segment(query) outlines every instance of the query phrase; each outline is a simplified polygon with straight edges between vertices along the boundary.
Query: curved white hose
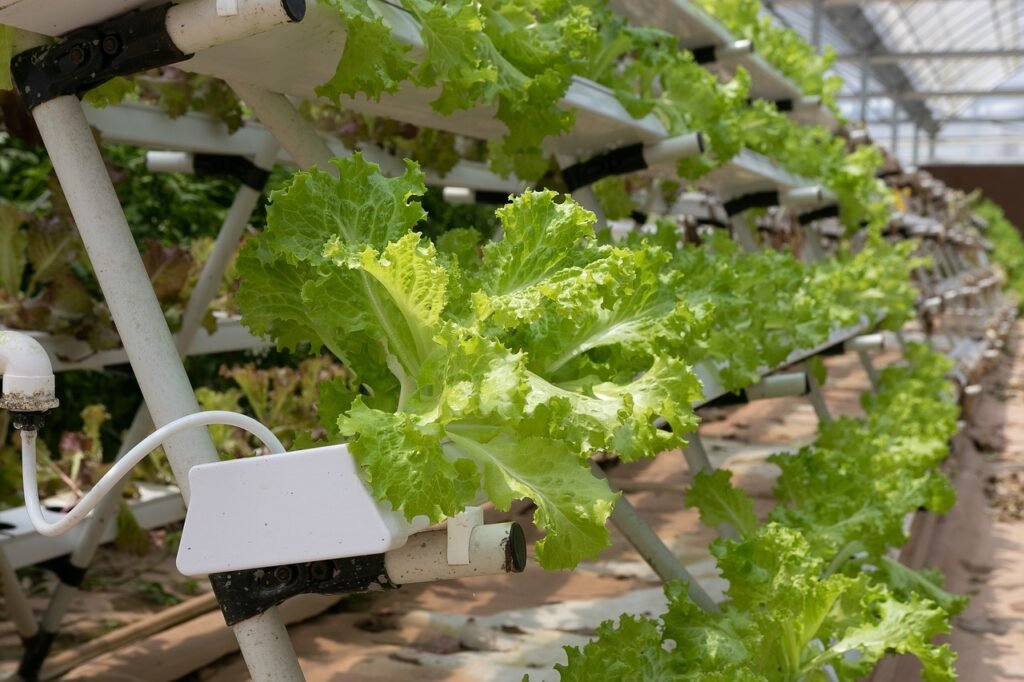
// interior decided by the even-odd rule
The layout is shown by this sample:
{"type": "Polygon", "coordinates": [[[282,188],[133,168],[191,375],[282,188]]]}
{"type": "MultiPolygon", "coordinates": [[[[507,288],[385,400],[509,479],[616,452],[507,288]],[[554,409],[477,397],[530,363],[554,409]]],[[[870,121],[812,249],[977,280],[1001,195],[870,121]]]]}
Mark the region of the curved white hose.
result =
{"type": "Polygon", "coordinates": [[[168,439],[182,431],[197,427],[213,425],[226,425],[240,428],[256,436],[275,454],[285,453],[285,448],[271,430],[256,420],[242,414],[226,411],[210,411],[192,414],[173,421],[156,430],[118,460],[113,466],[71,510],[56,522],[50,523],[45,519],[39,499],[36,470],[36,431],[21,431],[23,479],[25,505],[30,519],[35,529],[42,535],[51,536],[61,535],[80,522],[97,506],[99,502],[134,466],[168,439]]]}

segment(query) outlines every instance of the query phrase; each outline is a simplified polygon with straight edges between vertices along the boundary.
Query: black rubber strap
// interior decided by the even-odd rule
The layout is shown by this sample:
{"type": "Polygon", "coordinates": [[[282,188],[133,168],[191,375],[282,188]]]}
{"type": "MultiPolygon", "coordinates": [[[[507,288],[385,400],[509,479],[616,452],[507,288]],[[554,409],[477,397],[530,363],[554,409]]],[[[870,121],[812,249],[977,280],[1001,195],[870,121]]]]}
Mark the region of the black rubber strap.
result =
{"type": "Polygon", "coordinates": [[[717,54],[717,47],[712,45],[713,46],[707,46],[695,48],[690,50],[696,63],[702,65],[712,63],[718,61],[717,54]]]}
{"type": "Polygon", "coordinates": [[[814,222],[831,218],[838,218],[840,213],[838,204],[833,204],[798,215],[798,223],[803,226],[814,222]]]}
{"type": "Polygon", "coordinates": [[[701,407],[726,407],[746,404],[750,402],[745,390],[742,390],[737,393],[726,393],[705,403],[701,407]]]}
{"type": "Polygon", "coordinates": [[[902,174],[902,170],[898,169],[893,170],[882,170],[877,173],[877,177],[881,179],[897,176],[902,174]]]}
{"type": "Polygon", "coordinates": [[[234,155],[212,154],[198,153],[193,155],[193,169],[196,175],[203,176],[211,176],[226,175],[237,178],[245,185],[259,192],[263,190],[270,176],[270,171],[261,168],[245,157],[234,155]]]}
{"type": "Polygon", "coordinates": [[[18,677],[25,682],[34,682],[39,679],[39,673],[51,649],[57,634],[40,628],[31,638],[23,639],[24,649],[18,668],[18,677]]]}
{"type": "Polygon", "coordinates": [[[302,594],[343,594],[364,592],[373,589],[392,589],[397,587],[388,577],[383,553],[366,556],[284,565],[259,569],[235,571],[211,574],[209,578],[226,622],[230,626],[256,616],[292,597],[302,594]]]}
{"type": "Polygon", "coordinates": [[[562,170],[562,175],[570,193],[607,177],[643,170],[648,167],[643,155],[643,147],[642,143],[635,143],[594,157],[584,162],[577,163],[562,170]]]}
{"type": "Polygon", "coordinates": [[[731,217],[750,209],[759,208],[765,208],[778,206],[780,202],[778,191],[767,191],[765,192],[757,192],[739,196],[724,202],[723,207],[727,215],[731,217]]]}
{"type": "Polygon", "coordinates": [[[646,224],[649,218],[648,214],[638,210],[633,210],[630,215],[631,219],[635,222],[640,225],[646,224]]]}
{"type": "Polygon", "coordinates": [[[510,199],[509,193],[505,192],[485,190],[478,190],[474,192],[475,201],[477,204],[496,205],[504,205],[508,203],[510,199]]]}
{"type": "Polygon", "coordinates": [[[166,29],[166,15],[172,3],[128,13],[96,25],[73,30],[54,44],[35,48],[15,55],[11,61],[11,74],[26,106],[31,110],[40,104],[61,96],[79,96],[117,76],[127,75],[183,61],[191,57],[177,48],[166,29]]]}
{"type": "Polygon", "coordinates": [[[43,568],[53,572],[62,583],[70,587],[77,588],[81,587],[87,572],[87,567],[79,567],[74,565],[70,559],[70,555],[59,556],[39,564],[43,568]]]}

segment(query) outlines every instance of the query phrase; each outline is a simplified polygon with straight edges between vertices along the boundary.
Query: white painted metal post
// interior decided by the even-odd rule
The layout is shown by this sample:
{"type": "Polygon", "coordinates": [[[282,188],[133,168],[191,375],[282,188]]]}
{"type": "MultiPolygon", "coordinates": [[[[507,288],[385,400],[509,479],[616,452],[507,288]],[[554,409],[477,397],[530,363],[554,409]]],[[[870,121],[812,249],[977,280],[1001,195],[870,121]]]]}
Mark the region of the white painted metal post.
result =
{"type": "MultiPolygon", "coordinates": [[[[181,326],[176,337],[176,345],[181,356],[184,357],[218,289],[231,257],[259,200],[261,193],[243,183],[237,191],[235,197],[184,311],[181,326]]],[[[121,503],[121,492],[128,482],[127,478],[114,489],[81,524],[83,528],[70,559],[71,565],[84,569],[91,564],[106,529],[115,518],[121,503]]],[[[78,592],[76,587],[59,582],[43,616],[42,628],[49,633],[56,633],[73,597],[78,592]]],[[[153,430],[153,423],[144,403],[140,406],[124,436],[117,458],[119,459],[153,430]]],[[[268,171],[273,168],[279,146],[270,134],[254,159],[255,166],[268,171]]]]}
{"type": "Polygon", "coordinates": [[[26,641],[37,634],[38,628],[34,615],[25,595],[20,586],[16,573],[4,552],[0,549],[0,578],[3,584],[4,605],[7,612],[14,624],[19,637],[26,641]]]}
{"type": "MultiPolygon", "coordinates": [[[[149,410],[158,426],[200,410],[101,156],[77,97],[63,96],[38,105],[32,112],[74,217],[149,410]]],[[[260,681],[303,680],[294,650],[275,608],[260,616],[233,627],[252,679],[260,681]]],[[[196,464],[217,461],[217,454],[205,428],[168,438],[165,450],[186,503],[189,497],[188,470],[196,464]]]]}
{"type": "Polygon", "coordinates": [[[935,162],[936,158],[936,145],[937,131],[929,131],[929,149],[928,158],[929,162],[935,162]]]}
{"type": "Polygon", "coordinates": [[[740,213],[730,218],[730,223],[732,227],[733,238],[740,246],[744,252],[751,253],[758,251],[758,246],[756,241],[743,213],[740,213]]]}
{"type": "Polygon", "coordinates": [[[808,388],[808,396],[811,403],[819,420],[820,424],[827,424],[831,422],[832,418],[824,398],[821,386],[811,369],[809,362],[805,362],[803,366],[807,376],[808,388]]]}
{"type": "MultiPolygon", "coordinates": [[[[623,494],[616,503],[610,519],[646,562],[664,582],[678,580],[686,582],[689,595],[697,605],[708,611],[718,611],[718,607],[707,593],[692,576],[679,559],[664,543],[630,503],[623,494]]],[[[595,476],[606,478],[602,470],[595,463],[592,467],[595,476]]]]}
{"type": "Polygon", "coordinates": [[[879,376],[868,351],[860,350],[857,353],[860,361],[868,377],[873,390],[879,390],[879,376]]]}
{"type": "Polygon", "coordinates": [[[274,93],[255,86],[231,81],[230,86],[253,111],[258,119],[267,128],[300,168],[307,169],[315,166],[322,171],[337,174],[336,168],[330,162],[334,155],[324,140],[286,97],[278,93],[274,93]]]}
{"type": "Polygon", "coordinates": [[[915,123],[913,129],[912,163],[916,167],[919,163],[920,131],[919,124],[915,123]]]}
{"type": "Polygon", "coordinates": [[[713,467],[703,443],[698,433],[695,432],[688,437],[689,442],[683,450],[683,454],[686,461],[691,472],[695,474],[701,471],[709,473],[713,472],[713,467]]]}

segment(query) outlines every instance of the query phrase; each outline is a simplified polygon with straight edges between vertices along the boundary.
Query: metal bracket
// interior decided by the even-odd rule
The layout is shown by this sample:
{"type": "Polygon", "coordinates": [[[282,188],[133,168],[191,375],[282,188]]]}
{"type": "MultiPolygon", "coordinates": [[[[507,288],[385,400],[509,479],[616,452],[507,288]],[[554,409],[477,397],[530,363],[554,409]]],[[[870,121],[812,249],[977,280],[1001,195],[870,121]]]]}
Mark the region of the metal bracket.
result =
{"type": "Polygon", "coordinates": [[[384,553],[367,556],[328,560],[211,574],[209,578],[227,624],[231,626],[260,614],[292,597],[302,594],[349,594],[375,590],[394,589],[399,586],[392,583],[387,574],[384,553]]]}
{"type": "Polygon", "coordinates": [[[753,192],[736,197],[722,203],[727,216],[732,217],[750,209],[759,208],[768,208],[780,205],[780,192],[772,191],[753,192]]]}
{"type": "Polygon", "coordinates": [[[195,174],[199,176],[226,175],[236,178],[243,184],[258,192],[262,192],[270,176],[270,171],[260,168],[247,158],[236,155],[197,153],[193,155],[193,166],[195,174]]]}
{"type": "Polygon", "coordinates": [[[17,671],[17,677],[24,682],[34,682],[39,679],[39,674],[56,638],[56,633],[43,629],[39,629],[34,636],[23,638],[24,650],[17,671]]]}
{"type": "Polygon", "coordinates": [[[32,49],[14,56],[11,62],[12,76],[27,107],[31,110],[43,103],[61,96],[73,95],[79,96],[117,76],[130,74],[183,61],[193,56],[184,53],[175,45],[166,28],[166,16],[173,3],[168,3],[161,6],[117,16],[97,25],[77,29],[64,36],[55,44],[32,49]]]}

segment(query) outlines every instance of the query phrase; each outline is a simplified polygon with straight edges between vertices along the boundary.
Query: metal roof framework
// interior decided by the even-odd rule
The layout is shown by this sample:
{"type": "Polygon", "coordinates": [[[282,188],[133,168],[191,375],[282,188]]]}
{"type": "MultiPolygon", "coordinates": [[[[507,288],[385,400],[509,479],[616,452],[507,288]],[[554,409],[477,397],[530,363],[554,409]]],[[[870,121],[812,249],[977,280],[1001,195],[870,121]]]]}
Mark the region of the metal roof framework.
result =
{"type": "Polygon", "coordinates": [[[851,121],[865,121],[873,138],[892,147],[904,163],[917,163],[921,135],[935,139],[931,148],[937,162],[1016,162],[1024,135],[1024,0],[763,0],[772,17],[814,42],[817,35],[822,46],[832,46],[838,56],[834,71],[845,80],[839,99],[842,112],[851,121]]]}

